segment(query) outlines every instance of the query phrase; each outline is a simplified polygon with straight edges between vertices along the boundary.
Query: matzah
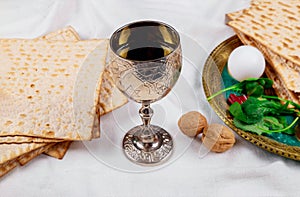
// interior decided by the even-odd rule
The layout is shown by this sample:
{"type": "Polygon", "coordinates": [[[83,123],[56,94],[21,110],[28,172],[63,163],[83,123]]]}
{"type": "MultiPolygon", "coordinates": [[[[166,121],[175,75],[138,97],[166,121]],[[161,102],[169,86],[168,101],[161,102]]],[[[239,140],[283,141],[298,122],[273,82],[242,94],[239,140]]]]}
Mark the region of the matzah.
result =
{"type": "Polygon", "coordinates": [[[114,83],[111,75],[109,71],[107,70],[105,70],[103,74],[103,80],[101,85],[99,109],[100,109],[100,115],[104,115],[122,106],[128,102],[127,98],[117,89],[114,83]]]}
{"type": "MultiPolygon", "coordinates": [[[[0,177],[3,176],[16,167],[19,162],[22,166],[23,165],[31,160],[36,157],[43,152],[48,155],[54,157],[61,159],[63,157],[69,146],[64,145],[67,143],[69,144],[72,142],[63,142],[61,143],[51,143],[42,147],[41,147],[36,150],[27,150],[31,152],[29,152],[20,156],[19,155],[20,159],[13,159],[4,163],[0,165],[0,177]],[[54,144],[56,148],[51,148],[54,144]]],[[[70,26],[56,32],[53,32],[38,39],[59,40],[71,41],[75,41],[79,40],[79,37],[73,28],[70,26]]],[[[0,141],[7,143],[11,143],[18,142],[16,143],[33,142],[51,142],[58,141],[60,140],[50,139],[38,138],[19,136],[10,136],[6,137],[0,137],[0,141]]]]}
{"type": "Polygon", "coordinates": [[[52,147],[56,145],[56,143],[47,143],[47,144],[37,149],[31,151],[27,154],[24,154],[18,157],[17,160],[21,166],[25,165],[26,164],[34,158],[39,155],[46,151],[47,151],[52,147]]]}
{"type": "Polygon", "coordinates": [[[76,31],[70,26],[68,26],[64,28],[47,34],[36,39],[40,39],[52,41],[56,41],[60,40],[65,41],[79,41],[80,39],[80,38],[76,31]]]}
{"type": "MultiPolygon", "coordinates": [[[[49,149],[52,146],[56,144],[54,143],[49,143],[49,144],[42,146],[38,148],[34,147],[29,148],[28,151],[30,150],[31,151],[25,154],[21,154],[20,156],[10,156],[14,159],[11,159],[1,164],[0,165],[0,177],[1,177],[8,173],[8,172],[12,170],[20,164],[20,165],[24,165],[27,163],[35,157],[49,149]]],[[[25,145],[20,145],[23,146],[25,145]]],[[[19,145],[18,147],[20,147],[19,145]]]]}
{"type": "MultiPolygon", "coordinates": [[[[43,152],[53,157],[57,158],[62,159],[71,143],[71,141],[65,141],[67,142],[53,143],[49,143],[49,144],[34,150],[28,149],[29,153],[19,156],[18,159],[15,159],[8,161],[0,166],[0,171],[6,173],[16,167],[18,162],[22,165],[24,165],[35,157],[43,152]]],[[[101,108],[98,108],[100,114],[103,115],[127,103],[127,98],[113,85],[111,77],[107,71],[103,75],[103,79],[101,85],[100,91],[99,98],[101,108]],[[100,98],[106,98],[101,100],[100,98]]],[[[70,41],[79,40],[79,37],[75,31],[72,27],[68,27],[63,29],[56,32],[51,33],[38,39],[58,40],[62,39],[66,41],[70,41]]],[[[6,142],[12,143],[17,142],[17,143],[34,141],[35,142],[52,142],[60,140],[52,139],[40,138],[20,136],[8,136],[6,142]]],[[[97,124],[99,127],[99,121],[95,116],[95,126],[97,131],[97,124]]],[[[100,132],[93,132],[93,137],[99,137],[100,132]]],[[[1,141],[1,136],[0,140],[1,141]]]]}
{"type": "MultiPolygon", "coordinates": [[[[242,12],[246,12],[244,11],[248,9],[242,9],[244,10],[239,10],[235,12],[232,12],[225,15],[227,16],[229,20],[234,20],[236,19],[244,13],[242,12]]],[[[251,0],[250,5],[251,6],[255,6],[259,4],[263,1],[265,0],[251,0]]]]}
{"type": "MultiPolygon", "coordinates": [[[[0,92],[1,107],[0,114],[3,118],[0,121],[0,135],[22,135],[73,140],[90,140],[92,136],[93,122],[95,115],[95,106],[98,100],[99,87],[95,90],[86,85],[90,83],[84,80],[84,73],[87,78],[94,68],[100,69],[98,78],[104,69],[104,63],[102,63],[103,68],[99,68],[95,67],[96,61],[96,57],[98,62],[105,62],[107,44],[107,40],[68,42],[49,41],[13,40],[8,39],[0,41],[0,63],[7,66],[0,68],[0,86],[4,88],[0,92]],[[85,59],[92,50],[94,53],[90,59],[85,59]],[[80,65],[85,61],[86,69],[80,69],[80,65]],[[85,98],[83,93],[88,94],[93,98],[85,98]],[[12,54],[22,53],[20,57],[16,57],[12,54]],[[65,101],[57,104],[57,100],[65,101]],[[77,103],[73,106],[74,98],[77,103]]],[[[90,75],[88,80],[91,80],[90,75]]]]}
{"type": "Polygon", "coordinates": [[[1,137],[0,138],[0,147],[2,143],[3,144],[12,144],[29,143],[42,143],[57,142],[61,142],[64,140],[56,139],[42,138],[36,137],[18,136],[3,136],[1,137]]]}
{"type": "MultiPolygon", "coordinates": [[[[3,145],[2,148],[4,148],[5,151],[6,149],[6,153],[10,155],[1,155],[1,158],[4,160],[1,160],[1,163],[3,163],[12,159],[18,156],[18,155],[22,155],[24,153],[35,149],[37,145],[38,146],[42,147],[46,144],[38,144],[34,143],[30,144],[12,145],[11,144],[8,148],[7,145],[3,145]]],[[[28,158],[29,157],[25,157],[19,161],[24,163],[24,159],[28,158]]],[[[34,155],[30,154],[30,158],[34,155]]]]}
{"type": "Polygon", "coordinates": [[[46,150],[45,153],[50,156],[58,159],[62,159],[66,153],[68,149],[72,142],[73,141],[67,141],[63,142],[57,143],[53,146],[49,147],[50,148],[46,150]]]}
{"type": "MultiPolygon", "coordinates": [[[[37,38],[38,39],[42,39],[51,40],[55,41],[55,40],[74,41],[78,41],[79,39],[79,37],[75,30],[70,26],[67,27],[62,29],[55,32],[52,32],[44,36],[37,38]]],[[[20,136],[1,136],[0,139],[0,143],[20,143],[39,142],[58,142],[63,140],[51,139],[43,138],[39,138],[20,136]]]]}
{"type": "Polygon", "coordinates": [[[289,90],[296,92],[300,92],[300,65],[300,39],[299,41],[300,29],[299,23],[300,15],[300,6],[296,6],[298,2],[294,0],[282,1],[275,0],[273,1],[269,1],[265,0],[255,6],[253,6],[243,12],[243,14],[234,20],[229,22],[229,25],[260,43],[268,50],[270,50],[270,57],[278,64],[274,64],[274,68],[287,86],[289,90]]]}
{"type": "Polygon", "coordinates": [[[26,153],[44,146],[48,144],[42,143],[24,143],[22,144],[2,144],[0,147],[0,164],[2,164],[13,159],[15,159],[24,154],[25,153],[26,153]]]}
{"type": "Polygon", "coordinates": [[[18,163],[16,160],[12,160],[4,164],[0,164],[0,178],[5,175],[16,167],[17,167],[18,163]]]}
{"type": "MultiPolygon", "coordinates": [[[[279,96],[285,99],[291,100],[297,103],[300,103],[300,93],[294,92],[295,88],[291,88],[291,83],[295,87],[294,83],[296,80],[296,84],[300,84],[299,79],[300,81],[299,74],[299,67],[292,62],[280,56],[272,51],[267,47],[263,45],[259,42],[253,38],[234,28],[234,30],[242,42],[245,44],[253,45],[261,51],[271,66],[271,67],[267,66],[265,72],[269,78],[274,81],[274,88],[278,96],[279,96]]],[[[238,20],[243,14],[248,15],[248,9],[245,9],[238,12],[231,13],[227,14],[227,15],[230,20],[238,20]]],[[[256,0],[251,2],[253,8],[254,7],[262,3],[269,2],[264,0],[256,0]]]]}
{"type": "Polygon", "coordinates": [[[236,30],[236,33],[239,38],[243,43],[247,45],[251,45],[259,49],[264,55],[269,64],[271,64],[272,65],[267,65],[265,69],[265,73],[274,83],[273,82],[273,87],[275,91],[278,96],[284,99],[290,100],[296,103],[300,104],[300,93],[296,93],[294,92],[289,90],[286,86],[286,85],[280,77],[273,68],[272,63],[273,65],[273,62],[271,58],[268,55],[264,46],[263,46],[254,40],[249,37],[246,36],[242,33],[236,30]]]}

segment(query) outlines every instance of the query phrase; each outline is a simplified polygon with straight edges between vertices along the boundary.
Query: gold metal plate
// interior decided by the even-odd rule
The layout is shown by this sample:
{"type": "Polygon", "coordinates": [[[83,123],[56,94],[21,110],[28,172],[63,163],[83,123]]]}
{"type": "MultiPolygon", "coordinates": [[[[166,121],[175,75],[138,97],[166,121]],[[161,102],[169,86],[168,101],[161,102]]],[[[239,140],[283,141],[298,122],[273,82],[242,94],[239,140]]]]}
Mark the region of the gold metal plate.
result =
{"type": "MultiPolygon", "coordinates": [[[[287,158],[300,161],[300,147],[296,146],[290,146],[276,141],[265,136],[258,135],[253,133],[244,131],[235,127],[232,120],[228,114],[228,110],[229,106],[226,102],[226,100],[222,94],[212,99],[209,103],[217,114],[225,123],[228,126],[232,129],[239,135],[243,138],[257,146],[268,151],[287,158]]],[[[223,42],[217,46],[209,56],[204,66],[202,78],[204,90],[207,97],[211,96],[214,93],[222,89],[222,79],[221,74],[227,62],[227,60],[230,54],[234,49],[242,44],[236,35],[223,42]]]]}

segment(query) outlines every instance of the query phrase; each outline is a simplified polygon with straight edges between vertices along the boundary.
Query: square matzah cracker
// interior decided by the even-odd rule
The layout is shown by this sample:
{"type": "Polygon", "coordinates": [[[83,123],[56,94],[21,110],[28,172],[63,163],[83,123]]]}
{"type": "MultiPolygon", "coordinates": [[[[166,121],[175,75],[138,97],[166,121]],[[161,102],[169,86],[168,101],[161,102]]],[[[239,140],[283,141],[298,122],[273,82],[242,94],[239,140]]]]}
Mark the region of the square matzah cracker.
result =
{"type": "Polygon", "coordinates": [[[91,140],[93,127],[100,86],[100,82],[93,80],[91,71],[97,70],[99,79],[104,69],[104,63],[95,68],[96,60],[99,62],[105,61],[107,45],[107,40],[97,40],[72,42],[32,40],[8,40],[0,40],[0,63],[5,66],[0,67],[0,86],[3,87],[0,92],[1,107],[0,112],[0,136],[11,135],[33,136],[49,138],[55,138],[71,140],[91,140]],[[98,88],[92,89],[88,87],[93,81],[98,88]],[[93,58],[85,59],[93,50],[94,54],[93,58]],[[80,69],[83,62],[85,62],[86,69],[80,69]],[[95,98],[86,98],[86,93],[95,98]],[[77,106],[72,106],[77,100],[77,106]]]}
{"type": "Polygon", "coordinates": [[[228,23],[231,26],[238,31],[250,37],[261,44],[267,50],[269,55],[273,62],[278,62],[272,65],[288,88],[288,89],[297,93],[300,92],[300,41],[299,37],[300,33],[300,9],[299,2],[295,0],[288,0],[284,1],[276,0],[265,0],[254,6],[253,6],[243,12],[244,13],[228,23]]]}

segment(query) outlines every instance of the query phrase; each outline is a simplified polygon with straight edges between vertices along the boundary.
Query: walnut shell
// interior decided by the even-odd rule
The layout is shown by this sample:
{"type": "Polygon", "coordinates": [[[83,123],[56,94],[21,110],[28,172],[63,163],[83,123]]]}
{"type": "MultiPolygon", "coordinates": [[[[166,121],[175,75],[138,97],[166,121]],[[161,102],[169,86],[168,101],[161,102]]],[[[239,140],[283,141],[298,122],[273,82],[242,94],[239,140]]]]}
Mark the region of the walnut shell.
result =
{"type": "Polygon", "coordinates": [[[234,145],[235,141],[235,136],[231,129],[228,128],[228,127],[218,124],[211,124],[205,129],[204,130],[202,136],[202,141],[205,146],[209,149],[214,152],[221,153],[226,151],[232,147],[234,145]]]}
{"type": "Polygon", "coordinates": [[[192,137],[194,137],[201,133],[206,126],[207,128],[207,121],[205,117],[200,113],[196,111],[191,111],[181,116],[181,117],[178,122],[178,125],[181,131],[186,135],[192,137]]]}

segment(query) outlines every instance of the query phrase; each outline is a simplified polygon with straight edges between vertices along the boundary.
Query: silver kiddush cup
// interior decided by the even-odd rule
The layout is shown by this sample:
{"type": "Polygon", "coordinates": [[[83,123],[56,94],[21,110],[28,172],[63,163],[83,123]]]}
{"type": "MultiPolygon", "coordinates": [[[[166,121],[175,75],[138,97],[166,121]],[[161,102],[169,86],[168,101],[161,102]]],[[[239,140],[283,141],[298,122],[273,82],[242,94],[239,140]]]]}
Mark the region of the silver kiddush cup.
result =
{"type": "Polygon", "coordinates": [[[125,155],[132,161],[138,164],[146,165],[151,164],[158,164],[162,161],[167,159],[171,154],[173,147],[173,141],[171,135],[161,127],[150,124],[151,118],[154,111],[150,108],[150,104],[166,96],[171,90],[179,77],[182,64],[182,54],[179,34],[174,28],[164,23],[156,21],[140,21],[128,24],[120,28],[113,33],[110,39],[110,62],[107,68],[111,73],[116,86],[122,93],[132,100],[142,104],[139,114],[143,124],[135,127],[128,131],[123,140],[123,147],[125,155]]]}

